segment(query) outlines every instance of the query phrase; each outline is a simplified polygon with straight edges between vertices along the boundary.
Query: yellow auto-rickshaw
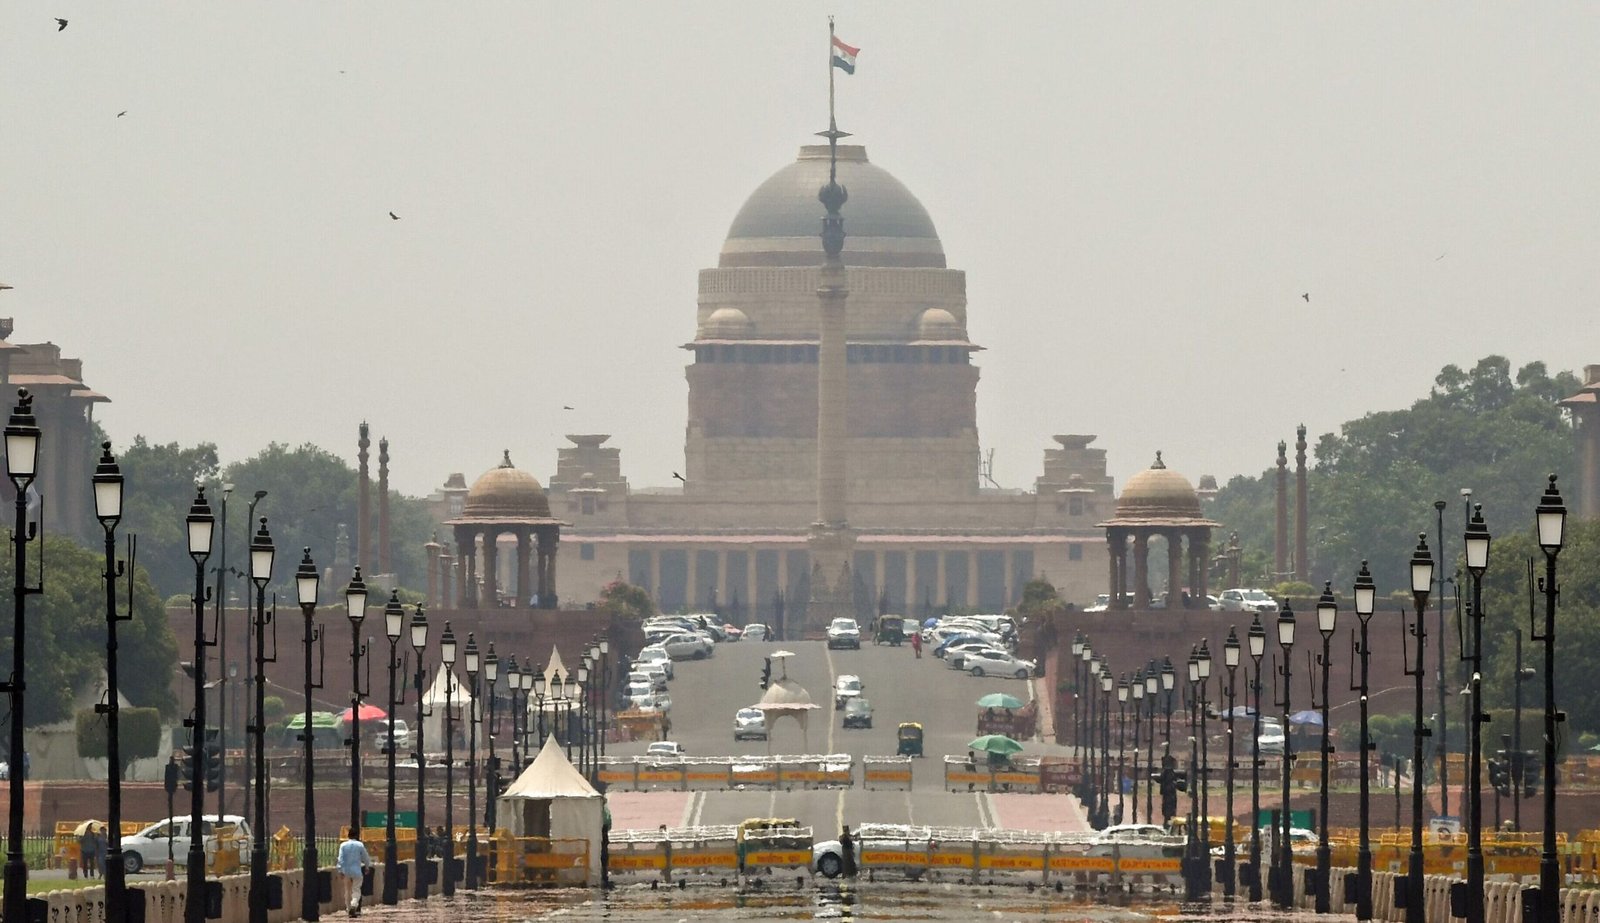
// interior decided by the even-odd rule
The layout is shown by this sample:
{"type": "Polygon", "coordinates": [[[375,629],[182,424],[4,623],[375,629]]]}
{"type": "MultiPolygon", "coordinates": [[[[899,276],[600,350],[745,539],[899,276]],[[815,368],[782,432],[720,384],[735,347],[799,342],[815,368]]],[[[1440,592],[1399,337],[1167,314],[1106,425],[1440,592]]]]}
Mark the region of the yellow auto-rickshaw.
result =
{"type": "Polygon", "coordinates": [[[923,738],[924,734],[922,724],[914,722],[907,722],[899,724],[897,734],[898,744],[897,755],[920,757],[924,756],[923,745],[923,738]]]}

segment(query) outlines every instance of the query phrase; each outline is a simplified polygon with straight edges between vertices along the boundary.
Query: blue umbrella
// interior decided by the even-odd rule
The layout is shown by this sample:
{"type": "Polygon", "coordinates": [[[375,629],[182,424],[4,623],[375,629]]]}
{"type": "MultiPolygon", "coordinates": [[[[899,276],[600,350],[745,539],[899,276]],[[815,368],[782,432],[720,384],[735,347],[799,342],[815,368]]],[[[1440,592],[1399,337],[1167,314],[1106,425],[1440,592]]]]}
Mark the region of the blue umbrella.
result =
{"type": "Polygon", "coordinates": [[[923,623],[923,628],[934,628],[939,624],[939,620],[936,618],[928,618],[923,623]]]}
{"type": "Polygon", "coordinates": [[[1303,710],[1290,715],[1289,722],[1293,725],[1311,725],[1320,727],[1324,724],[1320,712],[1313,710],[1303,710]]]}

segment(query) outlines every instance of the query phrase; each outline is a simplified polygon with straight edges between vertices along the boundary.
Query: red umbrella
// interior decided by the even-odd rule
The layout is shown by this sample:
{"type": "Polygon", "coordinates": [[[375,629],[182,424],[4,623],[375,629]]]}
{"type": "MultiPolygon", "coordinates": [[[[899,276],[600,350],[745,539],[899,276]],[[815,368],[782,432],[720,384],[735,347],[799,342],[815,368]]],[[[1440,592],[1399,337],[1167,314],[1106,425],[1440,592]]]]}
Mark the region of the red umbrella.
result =
{"type": "MultiPolygon", "coordinates": [[[[383,720],[388,718],[386,711],[374,705],[368,704],[362,704],[359,713],[359,718],[362,722],[383,720]]],[[[342,722],[349,723],[353,721],[353,708],[347,708],[340,714],[339,718],[342,722]]]]}

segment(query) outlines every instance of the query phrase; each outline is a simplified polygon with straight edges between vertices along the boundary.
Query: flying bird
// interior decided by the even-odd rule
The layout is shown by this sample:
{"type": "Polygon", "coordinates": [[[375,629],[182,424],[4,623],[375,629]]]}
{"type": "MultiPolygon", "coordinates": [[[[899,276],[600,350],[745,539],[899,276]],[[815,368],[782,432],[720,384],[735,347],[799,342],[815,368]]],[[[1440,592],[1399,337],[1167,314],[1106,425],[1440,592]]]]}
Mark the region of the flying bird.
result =
{"type": "Polygon", "coordinates": [[[1435,259],[1435,262],[1440,261],[1448,255],[1448,251],[1444,252],[1446,253],[1441,253],[1441,255],[1435,259]]]}
{"type": "Polygon", "coordinates": [[[682,482],[686,483],[686,479],[678,472],[675,471],[671,474],[674,478],[682,482]]]}
{"type": "Polygon", "coordinates": [[[1302,293],[1302,297],[1308,304],[1310,299],[1309,293],[1302,293]]]}
{"type": "Polygon", "coordinates": [[[566,405],[563,405],[562,408],[565,411],[573,411],[574,407],[566,405]]]}
{"type": "Polygon", "coordinates": [[[393,220],[400,220],[400,216],[392,211],[388,212],[389,217],[393,220]]]}
{"type": "Polygon", "coordinates": [[[55,20],[58,25],[58,32],[62,31],[68,26],[68,20],[63,18],[56,18],[55,20]]]}
{"type": "Polygon", "coordinates": [[[128,110],[123,110],[118,113],[116,117],[119,118],[123,117],[127,114],[128,110]]]}

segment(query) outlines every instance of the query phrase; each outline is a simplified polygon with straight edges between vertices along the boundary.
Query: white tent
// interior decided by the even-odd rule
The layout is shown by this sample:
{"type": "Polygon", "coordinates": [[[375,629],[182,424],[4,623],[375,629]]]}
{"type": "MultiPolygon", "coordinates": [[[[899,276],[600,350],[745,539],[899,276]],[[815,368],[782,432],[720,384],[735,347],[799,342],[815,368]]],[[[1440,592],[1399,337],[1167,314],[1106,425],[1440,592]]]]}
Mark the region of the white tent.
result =
{"type": "Polygon", "coordinates": [[[556,839],[585,839],[588,843],[586,885],[601,881],[599,854],[603,823],[604,799],[577,770],[566,757],[562,747],[553,736],[548,738],[534,762],[506,788],[500,797],[499,822],[513,836],[541,836],[556,839]]]}
{"type": "MultiPolygon", "coordinates": [[[[422,703],[425,707],[424,728],[424,747],[431,753],[442,753],[446,749],[444,735],[447,689],[450,710],[453,714],[457,756],[464,758],[470,729],[467,723],[471,715],[471,693],[454,673],[441,665],[428,691],[424,693],[422,703]]],[[[483,729],[480,728],[479,739],[483,741],[483,729]]]]}

